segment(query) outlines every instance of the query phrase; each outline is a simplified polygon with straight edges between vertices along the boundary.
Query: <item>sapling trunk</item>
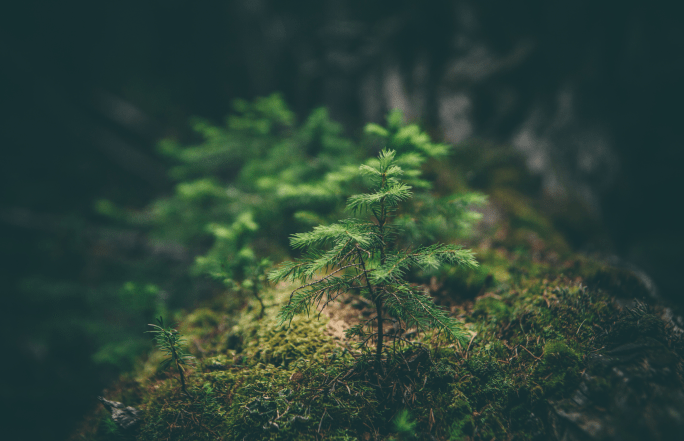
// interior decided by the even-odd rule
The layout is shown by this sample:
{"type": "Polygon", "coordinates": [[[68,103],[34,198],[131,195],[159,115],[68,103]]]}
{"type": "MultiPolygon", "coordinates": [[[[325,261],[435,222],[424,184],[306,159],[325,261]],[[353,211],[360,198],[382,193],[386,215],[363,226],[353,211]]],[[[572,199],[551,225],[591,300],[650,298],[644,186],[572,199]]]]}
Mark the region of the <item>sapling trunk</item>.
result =
{"type": "MultiPolygon", "coordinates": [[[[383,371],[381,361],[383,345],[383,303],[379,292],[374,297],[377,317],[377,333],[376,356],[376,362],[379,372],[383,371]]],[[[385,198],[383,197],[380,202],[380,217],[375,215],[378,224],[379,236],[379,242],[380,260],[382,266],[386,263],[385,248],[384,226],[387,220],[385,204],[385,198]]],[[[381,189],[384,189],[387,181],[386,173],[382,173],[381,189]]]]}
{"type": "Polygon", "coordinates": [[[187,391],[186,386],[185,380],[184,369],[181,364],[179,360],[179,358],[175,351],[174,347],[173,350],[174,355],[173,355],[177,370],[179,374],[181,385],[182,390],[186,396],[191,397],[192,397],[191,394],[187,391]]]}
{"type": "Polygon", "coordinates": [[[374,301],[376,309],[377,332],[376,333],[377,340],[376,341],[376,363],[378,371],[381,372],[382,368],[383,331],[382,308],[382,301],[378,292],[377,295],[370,281],[363,257],[360,249],[357,248],[357,252],[363,273],[366,280],[366,284],[370,294],[374,301]]]}
{"type": "Polygon", "coordinates": [[[376,296],[375,304],[377,313],[377,334],[376,357],[376,362],[380,373],[382,370],[382,363],[381,356],[382,358],[383,340],[383,330],[382,307],[382,301],[380,296],[376,296]]]}

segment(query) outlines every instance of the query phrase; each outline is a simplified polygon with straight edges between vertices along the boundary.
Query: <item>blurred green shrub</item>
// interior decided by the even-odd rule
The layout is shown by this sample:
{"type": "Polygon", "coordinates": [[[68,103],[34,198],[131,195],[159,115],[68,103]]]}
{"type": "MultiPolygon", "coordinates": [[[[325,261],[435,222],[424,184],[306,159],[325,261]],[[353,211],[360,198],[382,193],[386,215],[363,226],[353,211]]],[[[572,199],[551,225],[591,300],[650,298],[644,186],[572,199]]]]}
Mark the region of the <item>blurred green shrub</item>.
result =
{"type": "MultiPolygon", "coordinates": [[[[435,197],[430,191],[434,184],[421,173],[427,160],[445,158],[450,152],[450,146],[432,142],[429,136],[416,125],[404,123],[401,111],[391,111],[384,126],[368,124],[359,143],[344,137],[341,125],[330,119],[326,109],[316,109],[300,125],[278,94],[250,102],[239,100],[234,103],[235,114],[228,117],[224,126],[218,127],[204,121],[196,121],[194,128],[203,141],[195,146],[182,146],[171,140],[161,142],[158,150],[172,161],[171,175],[177,182],[174,193],[151,204],[145,212],[130,215],[129,222],[146,226],[154,238],[181,243],[197,253],[191,271],[194,276],[207,275],[230,284],[241,281],[267,256],[277,261],[289,255],[287,240],[290,235],[308,229],[313,225],[330,223],[339,217],[347,197],[359,191],[359,164],[377,166],[375,157],[382,148],[396,150],[396,163],[404,170],[405,181],[415,189],[415,198],[398,214],[397,223],[404,232],[402,240],[418,245],[437,240],[449,241],[467,234],[480,215],[469,208],[484,203],[485,196],[473,193],[435,197]]],[[[102,213],[119,218],[122,211],[106,200],[98,203],[102,213]]]]}

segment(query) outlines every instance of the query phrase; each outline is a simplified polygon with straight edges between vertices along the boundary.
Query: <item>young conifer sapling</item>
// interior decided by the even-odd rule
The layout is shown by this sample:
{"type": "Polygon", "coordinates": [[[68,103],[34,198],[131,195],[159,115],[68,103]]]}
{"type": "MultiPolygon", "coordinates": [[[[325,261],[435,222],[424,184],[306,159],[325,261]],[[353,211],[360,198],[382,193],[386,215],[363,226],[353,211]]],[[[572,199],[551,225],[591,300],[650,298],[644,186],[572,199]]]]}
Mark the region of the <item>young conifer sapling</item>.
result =
{"type": "Polygon", "coordinates": [[[166,328],[164,326],[162,317],[158,317],[157,324],[148,324],[154,329],[146,332],[152,333],[158,349],[165,353],[166,357],[160,364],[163,371],[173,364],[178,372],[182,389],[186,396],[191,397],[186,388],[185,375],[185,370],[184,366],[192,364],[194,357],[187,353],[183,346],[185,340],[176,329],[166,328]]]}
{"type": "Polygon", "coordinates": [[[350,218],[334,224],[315,227],[311,232],[296,234],[291,238],[291,246],[306,250],[303,258],[282,264],[268,276],[274,282],[285,280],[298,281],[302,284],[291,293],[288,303],[279,312],[280,323],[290,322],[297,313],[308,312],[313,308],[321,310],[345,293],[354,293],[372,301],[376,313],[366,321],[347,330],[346,336],[360,338],[362,345],[375,339],[375,359],[377,368],[381,371],[384,341],[386,337],[385,322],[395,323],[406,329],[413,327],[423,330],[433,329],[463,343],[467,343],[466,334],[460,324],[434,303],[424,287],[409,283],[405,278],[406,272],[415,266],[425,270],[434,270],[445,264],[457,264],[476,268],[477,263],[471,251],[455,245],[440,244],[414,249],[399,249],[396,245],[399,232],[392,223],[393,215],[401,203],[412,196],[411,187],[401,181],[402,169],[394,163],[395,151],[383,149],[374,165],[362,165],[359,171],[370,179],[373,192],[354,195],[348,199],[347,210],[354,214],[365,214],[370,218],[366,220],[350,218]]]}

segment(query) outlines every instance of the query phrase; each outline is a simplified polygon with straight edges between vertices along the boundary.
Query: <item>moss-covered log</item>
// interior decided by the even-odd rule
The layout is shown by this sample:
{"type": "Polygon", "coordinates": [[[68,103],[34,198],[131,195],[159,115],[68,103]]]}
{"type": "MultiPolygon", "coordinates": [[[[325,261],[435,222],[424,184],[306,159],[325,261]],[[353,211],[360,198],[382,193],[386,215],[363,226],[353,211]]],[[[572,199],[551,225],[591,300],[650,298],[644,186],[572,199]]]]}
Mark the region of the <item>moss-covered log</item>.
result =
{"type": "Polygon", "coordinates": [[[668,311],[654,303],[638,278],[627,271],[540,245],[535,238],[529,248],[520,249],[519,238],[540,236],[533,229],[524,234],[507,226],[507,218],[500,213],[499,220],[476,245],[482,264],[481,273],[469,277],[467,290],[458,274],[445,273],[430,284],[435,299],[465,323],[472,336],[467,347],[447,343],[432,335],[405,333],[418,344],[398,346],[384,376],[355,359],[361,355],[340,338],[339,330],[368,315],[371,306],[351,296],[329,315],[295,317],[290,328],[277,326],[277,306],[286,301],[290,286],[279,286],[265,293],[266,313],[260,320],[260,307],[254,300],[239,310],[227,308],[219,301],[184,317],[181,329],[191,343],[190,350],[202,361],[188,372],[192,399],[183,394],[173,375],[157,370],[159,354],[154,354],[105,395],[142,410],[143,418],[136,432],[124,434],[103,408],[94,412],[74,437],[105,440],[128,436],[143,440],[196,439],[337,439],[341,440],[400,439],[479,440],[504,439],[665,439],[682,428],[684,401],[682,390],[682,341],[676,329],[662,316],[668,311]],[[399,417],[412,424],[396,424],[399,417]]]}
{"type": "MultiPolygon", "coordinates": [[[[438,197],[475,188],[489,195],[489,202],[479,208],[482,219],[465,245],[474,250],[480,264],[476,271],[453,267],[431,275],[417,271],[406,273],[407,280],[428,288],[435,302],[463,323],[469,336],[467,344],[445,340],[436,332],[388,326],[385,332],[388,344],[383,370],[375,370],[367,349],[344,339],[344,331],[372,316],[374,304],[353,293],[343,295],[344,301],[293,319],[290,328],[278,324],[278,311],[294,287],[282,284],[261,291],[258,296],[265,306],[241,291],[219,296],[196,311],[180,316],[180,330],[186,337],[197,364],[187,370],[189,396],[183,394],[176,377],[157,368],[161,354],[153,353],[102,395],[140,410],[140,423],[127,432],[119,428],[104,407],[96,408],[73,435],[73,439],[112,440],[126,438],[144,440],[414,440],[671,440],[684,432],[684,343],[672,312],[655,297],[639,274],[572,251],[565,234],[556,228],[558,216],[587,219],[582,211],[541,211],[535,207],[535,181],[516,167],[513,153],[474,145],[457,148],[448,160],[425,162],[423,170],[438,197]]],[[[406,230],[417,236],[442,235],[450,223],[434,208],[436,197],[424,196],[404,217],[406,230]],[[434,214],[431,230],[415,220],[414,215],[428,205],[434,214]]],[[[375,133],[397,141],[403,130],[397,121],[396,133],[374,126],[375,133]]],[[[575,231],[594,231],[590,222],[577,226],[575,231]]],[[[247,230],[260,244],[256,227],[247,230]]],[[[309,210],[295,219],[317,216],[309,210]]],[[[212,185],[211,189],[223,197],[226,193],[212,185]]],[[[239,236],[225,233],[232,240],[239,236]]]]}

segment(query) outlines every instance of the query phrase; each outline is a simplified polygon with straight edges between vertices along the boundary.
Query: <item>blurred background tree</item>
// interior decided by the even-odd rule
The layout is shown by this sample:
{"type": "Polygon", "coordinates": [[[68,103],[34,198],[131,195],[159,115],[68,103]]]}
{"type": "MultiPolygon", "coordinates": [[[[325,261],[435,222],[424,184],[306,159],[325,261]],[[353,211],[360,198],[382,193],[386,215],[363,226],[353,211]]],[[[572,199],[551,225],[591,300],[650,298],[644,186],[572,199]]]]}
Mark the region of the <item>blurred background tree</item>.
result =
{"type": "MultiPolygon", "coordinates": [[[[682,305],[675,268],[684,240],[675,211],[682,180],[682,103],[684,99],[684,35],[676,2],[535,1],[520,4],[501,0],[410,2],[336,0],[279,2],[274,0],[109,2],[27,0],[7,5],[0,21],[0,55],[2,59],[2,158],[0,162],[1,330],[9,339],[0,373],[3,403],[14,403],[4,414],[6,430],[25,439],[62,437],[107,381],[126,367],[147,343],[133,338],[145,330],[145,318],[167,308],[188,307],[211,294],[211,285],[192,282],[184,269],[193,264],[196,250],[152,237],[126,222],[112,223],[118,208],[126,215],[175,192],[166,157],[154,148],[160,138],[170,138],[185,146],[202,141],[187,122],[196,115],[212,126],[221,125],[235,97],[250,100],[279,90],[300,121],[321,105],[347,132],[339,134],[357,138],[365,122],[382,123],[388,110],[399,107],[410,120],[419,120],[435,138],[454,143],[478,138],[514,146],[538,181],[538,197],[553,210],[567,208],[554,218],[577,250],[609,252],[649,273],[663,295],[682,305]],[[194,295],[174,305],[164,286],[193,287],[194,295]],[[136,273],[157,277],[140,284],[136,273]]],[[[469,177],[476,188],[478,176],[469,177]]]]}

